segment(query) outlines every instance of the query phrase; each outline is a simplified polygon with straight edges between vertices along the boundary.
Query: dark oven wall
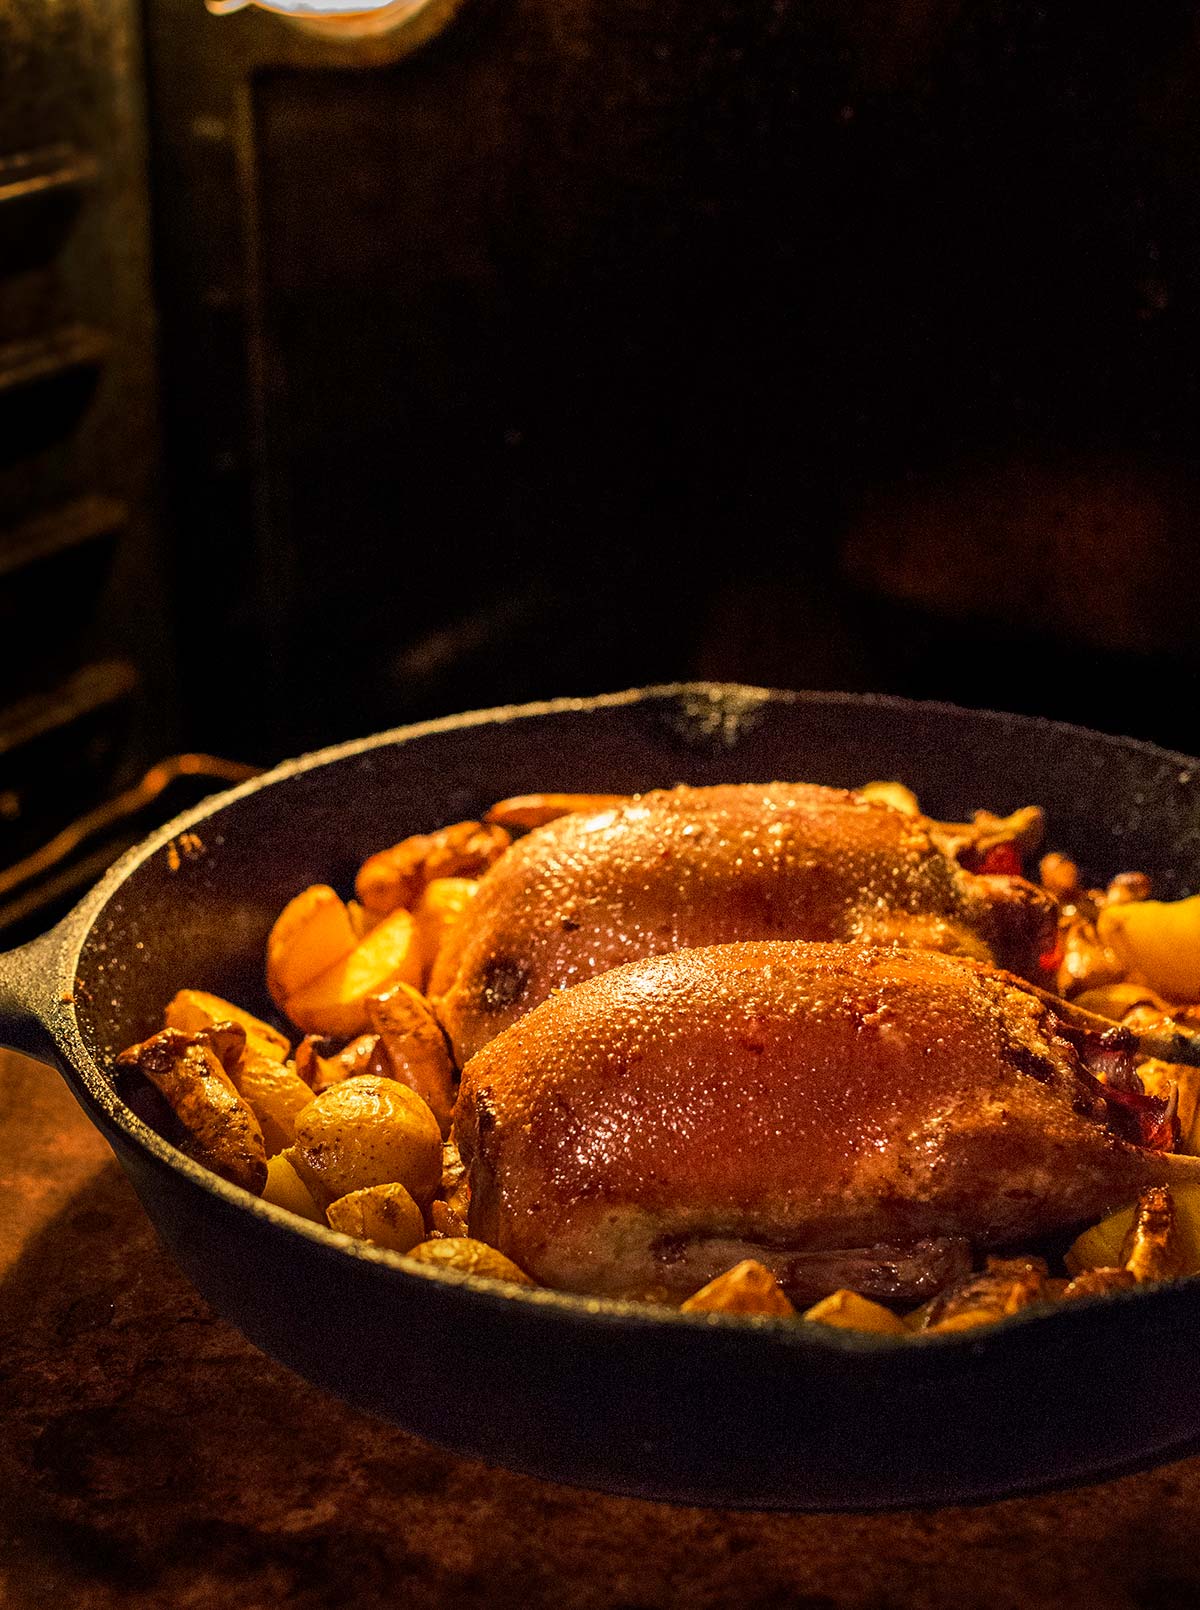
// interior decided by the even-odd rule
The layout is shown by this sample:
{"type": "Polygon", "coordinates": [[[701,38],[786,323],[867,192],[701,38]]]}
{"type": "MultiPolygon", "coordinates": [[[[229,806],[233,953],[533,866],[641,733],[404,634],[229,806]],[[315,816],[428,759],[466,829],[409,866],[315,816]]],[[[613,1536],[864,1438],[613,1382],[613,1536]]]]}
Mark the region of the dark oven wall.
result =
{"type": "MultiPolygon", "coordinates": [[[[141,41],[134,1],[0,0],[0,867],[5,869],[141,771],[174,743],[171,623],[161,573],[155,490],[156,446],[154,323],[150,284],[141,41]]],[[[0,872],[0,906],[6,908],[21,892],[0,872]]]]}
{"type": "Polygon", "coordinates": [[[184,690],[193,741],[263,758],[424,713],[695,673],[931,694],[1061,715],[1200,745],[1178,690],[1195,686],[1195,650],[1172,622],[1174,598],[1194,584],[1197,241],[1194,7],[1166,3],[1111,30],[1091,6],[899,1],[864,9],[795,0],[470,0],[439,41],[404,59],[315,42],[262,13],[215,20],[178,0],[148,0],[156,204],[184,690]]]}

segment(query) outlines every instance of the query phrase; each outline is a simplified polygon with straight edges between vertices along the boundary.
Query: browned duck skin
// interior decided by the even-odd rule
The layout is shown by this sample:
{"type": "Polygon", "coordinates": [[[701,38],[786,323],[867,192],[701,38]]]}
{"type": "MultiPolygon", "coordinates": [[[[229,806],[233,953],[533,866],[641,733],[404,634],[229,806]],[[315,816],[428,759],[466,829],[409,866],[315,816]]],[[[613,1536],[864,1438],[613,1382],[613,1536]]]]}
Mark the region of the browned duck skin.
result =
{"type": "Polygon", "coordinates": [[[1200,1183],[1200,1160],[1132,1145],[1112,1128],[1113,1106],[1089,1070],[1079,1035],[1064,1032],[1050,1004],[1012,977],[935,953],[855,945],[761,942],[697,949],[632,963],[555,996],[490,1043],[465,1068],[454,1127],[471,1183],[470,1229],[547,1285],[588,1293],[681,1299],[741,1258],[754,1257],[773,1271],[793,1301],[804,1303],[843,1284],[875,1296],[914,1302],[964,1273],[966,1250],[1019,1245],[1101,1217],[1153,1184],[1200,1183]]]}
{"type": "Polygon", "coordinates": [[[466,916],[442,946],[429,987],[460,1064],[553,992],[634,959],[690,947],[750,939],[871,940],[966,954],[1031,977],[1054,941],[1056,909],[1050,897],[1020,877],[974,874],[961,867],[942,845],[938,824],[843,790],[800,784],[773,783],[659,790],[594,813],[571,813],[534,830],[509,848],[483,878],[466,916]]]}

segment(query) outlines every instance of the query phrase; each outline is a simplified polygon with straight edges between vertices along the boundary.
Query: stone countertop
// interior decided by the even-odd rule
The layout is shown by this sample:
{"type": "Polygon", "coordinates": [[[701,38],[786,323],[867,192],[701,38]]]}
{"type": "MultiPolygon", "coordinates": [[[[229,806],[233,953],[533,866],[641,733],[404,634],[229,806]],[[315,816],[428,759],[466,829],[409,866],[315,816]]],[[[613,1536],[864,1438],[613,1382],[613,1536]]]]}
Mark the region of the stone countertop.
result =
{"type": "Polygon", "coordinates": [[[0,1601],[9,1610],[256,1610],[261,1607],[434,1610],[658,1610],[664,1608],[761,1610],[1191,1610],[1200,1605],[1200,1459],[1095,1487],[984,1507],[870,1516],[796,1516],[683,1509],[568,1490],[458,1459],[348,1408],[267,1359],[211,1313],[163,1253],[121,1173],[56,1076],[40,1065],[0,1052],[0,1601]]]}

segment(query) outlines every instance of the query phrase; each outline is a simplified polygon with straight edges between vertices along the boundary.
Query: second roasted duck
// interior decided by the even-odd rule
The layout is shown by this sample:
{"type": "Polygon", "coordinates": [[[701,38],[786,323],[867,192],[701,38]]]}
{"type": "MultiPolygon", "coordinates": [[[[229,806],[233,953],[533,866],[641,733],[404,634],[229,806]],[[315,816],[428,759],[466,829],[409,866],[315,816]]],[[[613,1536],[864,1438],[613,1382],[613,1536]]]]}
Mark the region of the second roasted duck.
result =
{"type": "Polygon", "coordinates": [[[917,1301],[946,1286],[981,1249],[1023,1245],[1097,1218],[1153,1185],[1200,1183],[1200,1159],[1170,1153],[1170,1112],[1141,1095],[1130,1067],[1106,1086],[1091,1073],[1089,1055],[1113,1074],[1113,1046],[1093,1047],[1046,999],[1007,974],[943,955],[861,945],[765,942],[687,950],[626,965],[555,996],[492,1041],[465,1068],[454,1127],[471,1182],[470,1229],[544,1284],[580,1292],[678,1301],[744,1257],[771,1268],[793,1301],[806,1302],[841,1287],[888,1300],[917,1301]],[[1156,1120],[1134,1143],[1128,1123],[1131,1106],[1156,1120]]]}
{"type": "Polygon", "coordinates": [[[955,858],[938,824],[852,792],[813,785],[776,783],[661,789],[600,811],[566,814],[516,841],[485,873],[469,910],[439,952],[429,989],[460,1064],[553,993],[634,959],[695,946],[754,939],[856,940],[895,943],[967,955],[1032,978],[1054,943],[1056,909],[1051,898],[1020,877],[969,872],[955,858]]]}

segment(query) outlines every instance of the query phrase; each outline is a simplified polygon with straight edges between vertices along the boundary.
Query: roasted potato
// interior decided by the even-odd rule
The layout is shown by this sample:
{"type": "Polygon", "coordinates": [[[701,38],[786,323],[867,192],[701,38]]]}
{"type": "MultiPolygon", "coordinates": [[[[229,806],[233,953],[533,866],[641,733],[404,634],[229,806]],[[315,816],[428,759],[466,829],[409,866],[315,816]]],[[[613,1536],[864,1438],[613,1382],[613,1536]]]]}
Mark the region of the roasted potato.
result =
{"type": "Polygon", "coordinates": [[[422,972],[422,983],[427,981],[445,936],[469,905],[479,884],[475,880],[457,877],[441,877],[433,880],[426,886],[414,911],[422,972]]]}
{"type": "Polygon", "coordinates": [[[267,1178],[262,1194],[263,1199],[315,1223],[322,1224],[326,1222],[325,1215],[286,1157],[281,1153],[269,1158],[267,1166],[267,1178]]]}
{"type": "Polygon", "coordinates": [[[384,991],[396,980],[419,986],[422,971],[413,915],[403,908],[386,917],[334,965],[287,998],[284,1009],[291,1021],[306,1032],[345,1036],[361,1035],[370,1028],[367,999],[384,991]]]}
{"type": "Polygon", "coordinates": [[[337,1083],[315,1098],[298,1114],[294,1146],[286,1155],[319,1204],[325,1205],[367,1186],[402,1183],[420,1206],[430,1203],[442,1177],[442,1141],[437,1122],[426,1103],[412,1090],[394,1080],[367,1075],[337,1083]]]}
{"type": "Polygon", "coordinates": [[[308,887],[291,900],[278,917],[268,937],[266,964],[266,983],[272,998],[280,1009],[287,1013],[289,998],[323,975],[352,950],[359,941],[352,925],[347,907],[333,889],[324,884],[308,887]]]}
{"type": "Polygon", "coordinates": [[[427,883],[442,877],[478,878],[511,843],[511,835],[501,826],[465,820],[430,834],[414,835],[369,858],[361,867],[356,880],[356,894],[366,910],[383,916],[401,907],[413,909],[427,883]]]}
{"type": "Polygon", "coordinates": [[[803,1318],[808,1321],[840,1328],[884,1334],[901,1335],[907,1333],[904,1322],[883,1305],[870,1301],[847,1289],[841,1289],[823,1299],[804,1313],[803,1318]]]}
{"type": "Polygon", "coordinates": [[[284,1062],[290,1054],[290,1042],[282,1033],[255,1016],[218,996],[198,990],[184,989],[178,992],[166,1008],[164,1026],[188,1033],[210,1028],[221,1022],[234,1022],[244,1030],[248,1050],[278,1062],[284,1062]]]}
{"type": "Polygon", "coordinates": [[[758,1261],[748,1258],[718,1276],[681,1304],[681,1312],[714,1312],[794,1315],[796,1310],[779,1285],[773,1273],[758,1261]]]}
{"type": "Polygon", "coordinates": [[[1128,901],[1107,904],[1097,917],[1097,930],[1102,942],[1115,952],[1126,969],[1137,973],[1166,998],[1178,1002],[1200,1002],[1200,894],[1174,902],[1128,901]]]}
{"type": "Polygon", "coordinates": [[[283,1064],[250,1050],[248,1045],[246,1051],[230,1067],[230,1075],[238,1091],[249,1104],[260,1124],[268,1157],[281,1152],[293,1142],[297,1115],[312,1099],[313,1093],[290,1064],[283,1064]]]}
{"type": "Polygon", "coordinates": [[[532,1286],[536,1284],[517,1265],[486,1243],[466,1237],[423,1241],[408,1252],[408,1256],[418,1262],[497,1280],[532,1286]]]}
{"type": "Polygon", "coordinates": [[[366,1006],[371,1026],[377,1031],[393,1077],[418,1093],[430,1107],[444,1135],[448,1133],[454,1097],[454,1069],[444,1035],[429,1004],[421,994],[409,984],[398,982],[381,994],[368,999],[366,1006]]]}
{"type": "Polygon", "coordinates": [[[403,1185],[394,1182],[362,1188],[332,1202],[327,1211],[328,1224],[335,1230],[397,1252],[405,1253],[424,1239],[425,1227],[421,1210],[403,1185]]]}

